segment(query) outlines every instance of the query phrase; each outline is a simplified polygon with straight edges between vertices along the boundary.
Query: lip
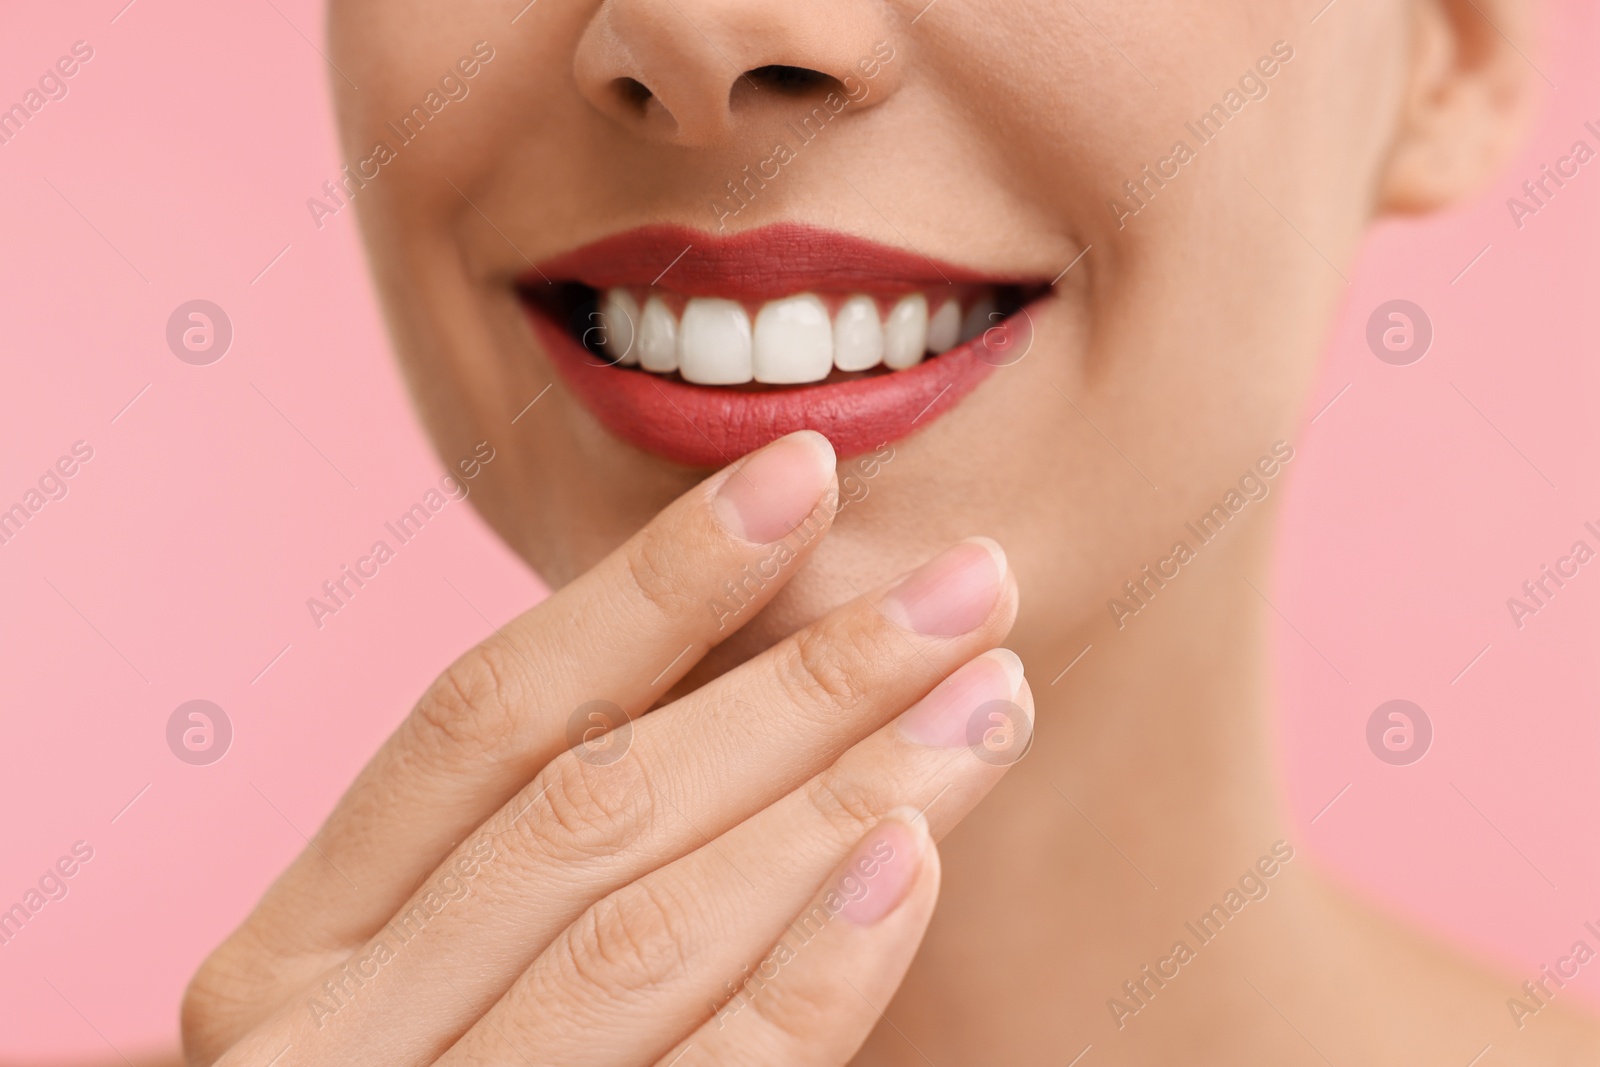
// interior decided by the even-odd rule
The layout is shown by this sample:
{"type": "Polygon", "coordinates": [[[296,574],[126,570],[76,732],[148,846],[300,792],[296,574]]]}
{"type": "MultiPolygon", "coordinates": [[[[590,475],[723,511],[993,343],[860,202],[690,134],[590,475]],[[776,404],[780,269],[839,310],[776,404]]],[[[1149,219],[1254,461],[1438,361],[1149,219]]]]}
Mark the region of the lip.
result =
{"type": "MultiPolygon", "coordinates": [[[[537,337],[564,383],[614,436],[669,461],[701,468],[720,467],[796,429],[813,429],[827,436],[841,459],[860,455],[928,426],[962,400],[997,368],[1026,353],[1010,324],[1028,315],[1026,307],[983,335],[910,368],[852,380],[757,391],[702,386],[604,362],[534,299],[522,301],[537,337]]],[[[609,237],[541,263],[519,281],[525,291],[536,294],[551,282],[576,282],[600,291],[613,286],[662,286],[689,296],[715,296],[755,303],[807,291],[858,292],[884,296],[948,284],[1029,285],[1035,280],[982,273],[839,233],[783,223],[726,237],[680,227],[652,226],[609,237]]]]}
{"type": "Polygon", "coordinates": [[[1032,284],[1037,279],[983,273],[849,235],[786,222],[726,236],[679,226],[649,226],[607,237],[544,262],[521,278],[525,285],[542,284],[547,278],[576,281],[595,288],[660,285],[689,296],[707,296],[758,303],[816,289],[892,295],[920,288],[959,283],[1032,284]]]}

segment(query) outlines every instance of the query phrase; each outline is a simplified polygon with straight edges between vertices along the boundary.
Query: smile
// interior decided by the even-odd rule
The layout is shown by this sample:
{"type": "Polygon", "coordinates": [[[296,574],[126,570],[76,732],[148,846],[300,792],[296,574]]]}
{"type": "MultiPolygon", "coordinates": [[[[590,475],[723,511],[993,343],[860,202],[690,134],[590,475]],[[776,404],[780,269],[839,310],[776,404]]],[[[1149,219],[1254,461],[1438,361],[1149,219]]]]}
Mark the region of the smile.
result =
{"type": "Polygon", "coordinates": [[[611,433],[663,458],[698,467],[718,467],[789,432],[807,427],[825,434],[842,457],[858,455],[929,425],[998,368],[1019,360],[1031,342],[1030,304],[1048,297],[1048,284],[1025,278],[993,277],[842,234],[784,224],[725,238],[679,227],[651,227],[607,238],[542,264],[522,279],[519,290],[537,336],[565,383],[611,433]]]}

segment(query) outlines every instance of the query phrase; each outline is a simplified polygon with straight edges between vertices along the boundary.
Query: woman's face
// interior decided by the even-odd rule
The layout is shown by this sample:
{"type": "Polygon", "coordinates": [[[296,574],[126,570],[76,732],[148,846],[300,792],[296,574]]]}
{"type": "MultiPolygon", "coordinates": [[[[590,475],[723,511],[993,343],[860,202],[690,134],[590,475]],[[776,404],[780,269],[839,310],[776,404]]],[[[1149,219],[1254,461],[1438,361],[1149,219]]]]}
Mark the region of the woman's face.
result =
{"type": "Polygon", "coordinates": [[[844,512],[818,559],[741,638],[745,652],[962,536],[987,533],[1005,545],[1021,582],[1029,641],[1046,641],[1107,612],[1106,601],[1287,440],[1289,445],[1325,327],[1345,287],[1342,271],[1373,212],[1409,69],[1411,16],[1405,4],[1339,4],[1321,13],[1289,0],[1074,0],[810,0],[478,0],[335,0],[330,27],[345,152],[376,275],[407,375],[445,463],[452,466],[485,440],[496,450],[472,497],[501,535],[554,585],[584,570],[694,481],[783,425],[816,424],[840,445],[844,512]],[[932,316],[952,298],[964,316],[990,296],[1015,311],[998,332],[909,369],[833,374],[824,384],[748,386],[683,382],[817,374],[815,359],[873,350],[876,313],[889,351],[919,350],[917,293],[932,316]],[[580,347],[583,330],[609,321],[584,302],[617,288],[635,345],[670,360],[673,329],[694,352],[677,376],[614,365],[580,347]],[[859,336],[837,323],[856,294],[855,312],[859,336]]]}

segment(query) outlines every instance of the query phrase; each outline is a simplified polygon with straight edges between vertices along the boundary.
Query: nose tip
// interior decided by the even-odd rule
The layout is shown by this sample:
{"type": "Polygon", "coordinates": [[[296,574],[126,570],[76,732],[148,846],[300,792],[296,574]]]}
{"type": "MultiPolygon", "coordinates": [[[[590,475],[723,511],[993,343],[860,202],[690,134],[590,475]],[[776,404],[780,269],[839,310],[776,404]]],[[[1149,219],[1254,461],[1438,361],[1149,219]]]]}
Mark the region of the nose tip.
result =
{"type": "Polygon", "coordinates": [[[837,95],[855,108],[875,105],[892,94],[900,79],[884,5],[838,0],[604,0],[580,37],[573,68],[579,89],[594,107],[636,135],[652,141],[688,146],[708,146],[733,135],[741,121],[780,101],[837,95]]]}

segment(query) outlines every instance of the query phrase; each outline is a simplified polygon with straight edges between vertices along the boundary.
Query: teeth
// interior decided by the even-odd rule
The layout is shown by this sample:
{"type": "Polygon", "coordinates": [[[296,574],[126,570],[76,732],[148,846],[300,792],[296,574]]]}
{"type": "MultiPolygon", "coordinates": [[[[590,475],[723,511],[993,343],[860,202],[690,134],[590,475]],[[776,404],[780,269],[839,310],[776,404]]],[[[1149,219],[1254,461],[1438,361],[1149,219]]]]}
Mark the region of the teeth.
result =
{"type": "Polygon", "coordinates": [[[604,348],[614,361],[621,365],[633,365],[639,363],[639,354],[635,347],[635,324],[639,319],[639,309],[636,301],[626,290],[614,289],[608,291],[601,307],[601,323],[604,329],[604,348]]]}
{"type": "Polygon", "coordinates": [[[982,335],[987,329],[996,324],[995,316],[997,309],[996,302],[992,297],[984,296],[979,299],[968,312],[963,322],[960,339],[964,343],[982,335]]]}
{"type": "Polygon", "coordinates": [[[615,287],[603,293],[598,318],[604,351],[618,364],[661,374],[680,373],[686,381],[704,385],[734,385],[753,382],[778,385],[823,382],[834,369],[855,373],[883,365],[894,371],[917,366],[928,352],[941,354],[984,333],[994,323],[996,304],[993,295],[980,295],[964,315],[959,301],[941,294],[937,310],[930,315],[928,297],[914,292],[899,299],[885,317],[876,298],[861,293],[847,297],[831,317],[822,298],[806,293],[763,303],[752,321],[741,302],[701,297],[689,298],[677,316],[662,297],[615,287]]]}
{"type": "Polygon", "coordinates": [[[915,365],[922,360],[926,346],[928,325],[927,300],[921,293],[915,293],[901,299],[890,312],[884,325],[884,364],[892,369],[904,369],[915,365]]]}
{"type": "Polygon", "coordinates": [[[864,371],[876,366],[882,361],[884,349],[884,334],[875,300],[863,295],[856,295],[846,300],[835,317],[833,335],[834,363],[840,371],[864,371]]]}
{"type": "Polygon", "coordinates": [[[927,330],[927,348],[937,354],[947,351],[958,343],[961,324],[961,312],[958,303],[953,300],[947,300],[930,318],[927,330]]]}
{"type": "Polygon", "coordinates": [[[639,323],[637,345],[640,364],[643,369],[658,373],[670,373],[678,369],[677,345],[678,324],[676,318],[659,297],[650,297],[644,306],[639,323]]]}
{"type": "Polygon", "coordinates": [[[753,350],[753,375],[755,381],[770,384],[791,384],[821,381],[831,372],[834,362],[833,328],[826,307],[818,297],[809,294],[767,302],[758,313],[754,327],[753,350]]]}
{"type": "Polygon", "coordinates": [[[678,338],[678,370],[686,381],[706,385],[729,385],[750,382],[753,377],[751,325],[748,315],[738,302],[723,299],[695,297],[689,300],[683,313],[678,338]]]}

